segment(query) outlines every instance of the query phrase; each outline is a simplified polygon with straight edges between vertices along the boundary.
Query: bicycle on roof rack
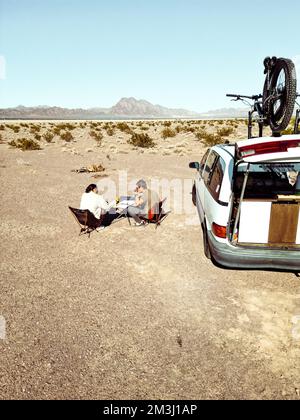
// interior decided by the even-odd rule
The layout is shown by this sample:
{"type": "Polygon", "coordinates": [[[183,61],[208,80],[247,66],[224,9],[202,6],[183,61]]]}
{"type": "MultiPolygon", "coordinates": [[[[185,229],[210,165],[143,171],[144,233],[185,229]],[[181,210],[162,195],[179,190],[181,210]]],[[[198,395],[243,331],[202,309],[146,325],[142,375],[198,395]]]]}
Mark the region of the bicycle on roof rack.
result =
{"type": "MultiPolygon", "coordinates": [[[[228,94],[225,96],[233,98],[233,101],[241,101],[245,104],[250,106],[251,109],[248,114],[248,139],[253,138],[253,130],[254,114],[259,125],[259,137],[263,137],[263,128],[269,126],[273,132],[273,136],[280,136],[281,132],[287,128],[293,115],[297,96],[297,82],[295,65],[291,59],[272,57],[267,57],[264,61],[264,73],[266,76],[262,94],[249,96],[234,94],[228,94]],[[248,101],[255,101],[252,104],[248,101]]],[[[297,111],[295,126],[295,133],[299,131],[300,107],[297,111]]]]}
{"type": "Polygon", "coordinates": [[[296,102],[297,106],[296,113],[294,129],[294,134],[300,134],[300,94],[297,94],[297,98],[299,98],[299,103],[296,98],[296,102]]]}

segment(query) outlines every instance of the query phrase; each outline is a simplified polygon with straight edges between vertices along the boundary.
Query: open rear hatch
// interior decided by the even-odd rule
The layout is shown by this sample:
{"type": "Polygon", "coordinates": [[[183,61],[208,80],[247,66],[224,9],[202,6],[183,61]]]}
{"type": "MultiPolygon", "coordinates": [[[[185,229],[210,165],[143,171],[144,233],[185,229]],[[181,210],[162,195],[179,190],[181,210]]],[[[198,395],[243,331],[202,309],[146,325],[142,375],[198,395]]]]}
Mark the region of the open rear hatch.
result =
{"type": "Polygon", "coordinates": [[[233,243],[240,246],[249,246],[273,248],[300,248],[300,224],[299,220],[300,210],[300,136],[286,136],[279,138],[253,139],[238,143],[236,149],[236,160],[233,189],[234,196],[230,227],[230,237],[233,243]]]}

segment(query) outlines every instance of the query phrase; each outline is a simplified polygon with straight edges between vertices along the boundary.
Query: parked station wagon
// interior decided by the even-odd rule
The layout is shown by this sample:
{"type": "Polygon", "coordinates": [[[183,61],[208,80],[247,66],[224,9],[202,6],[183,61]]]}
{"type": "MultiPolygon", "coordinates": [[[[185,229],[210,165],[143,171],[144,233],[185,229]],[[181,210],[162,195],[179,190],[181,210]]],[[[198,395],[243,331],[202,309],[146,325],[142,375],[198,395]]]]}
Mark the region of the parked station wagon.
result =
{"type": "Polygon", "coordinates": [[[193,202],[197,207],[203,232],[204,254],[223,267],[257,269],[264,268],[300,271],[300,225],[299,218],[300,196],[300,135],[289,135],[288,136],[259,138],[242,141],[235,144],[227,144],[215,146],[208,150],[201,161],[190,163],[190,167],[198,170],[193,189],[193,202]]]}

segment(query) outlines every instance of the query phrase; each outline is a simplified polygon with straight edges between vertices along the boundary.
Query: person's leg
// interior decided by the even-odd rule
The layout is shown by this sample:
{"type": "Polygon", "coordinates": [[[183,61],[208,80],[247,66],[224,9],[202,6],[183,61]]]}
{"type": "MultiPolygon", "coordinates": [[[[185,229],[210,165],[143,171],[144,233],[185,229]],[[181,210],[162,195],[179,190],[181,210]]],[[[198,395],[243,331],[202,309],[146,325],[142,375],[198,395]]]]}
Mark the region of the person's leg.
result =
{"type": "Polygon", "coordinates": [[[116,213],[106,213],[104,219],[102,223],[102,226],[107,227],[111,225],[113,221],[119,217],[120,216],[116,213]]]}
{"type": "Polygon", "coordinates": [[[142,214],[142,210],[140,208],[132,206],[130,206],[127,210],[127,214],[131,217],[133,218],[136,223],[141,223],[142,221],[139,216],[143,215],[142,214]]]}

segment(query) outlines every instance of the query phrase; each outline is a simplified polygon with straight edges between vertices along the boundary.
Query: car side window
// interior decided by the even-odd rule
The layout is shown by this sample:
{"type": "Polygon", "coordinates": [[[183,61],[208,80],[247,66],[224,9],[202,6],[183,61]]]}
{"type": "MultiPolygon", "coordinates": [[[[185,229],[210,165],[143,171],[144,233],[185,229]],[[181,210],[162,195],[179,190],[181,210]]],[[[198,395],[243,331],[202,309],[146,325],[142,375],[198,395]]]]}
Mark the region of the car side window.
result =
{"type": "Polygon", "coordinates": [[[209,183],[208,188],[212,196],[215,200],[219,200],[222,182],[223,180],[225,167],[225,163],[221,157],[218,157],[216,162],[215,162],[212,175],[211,175],[209,183]]]}
{"type": "Polygon", "coordinates": [[[211,151],[207,159],[204,169],[202,173],[202,177],[206,185],[209,185],[210,181],[211,174],[214,167],[214,165],[218,156],[217,155],[214,151],[211,151]]]}
{"type": "Polygon", "coordinates": [[[204,155],[200,163],[200,168],[199,172],[201,176],[203,173],[204,168],[210,151],[209,148],[204,155]]]}

